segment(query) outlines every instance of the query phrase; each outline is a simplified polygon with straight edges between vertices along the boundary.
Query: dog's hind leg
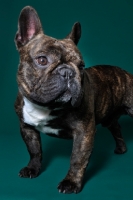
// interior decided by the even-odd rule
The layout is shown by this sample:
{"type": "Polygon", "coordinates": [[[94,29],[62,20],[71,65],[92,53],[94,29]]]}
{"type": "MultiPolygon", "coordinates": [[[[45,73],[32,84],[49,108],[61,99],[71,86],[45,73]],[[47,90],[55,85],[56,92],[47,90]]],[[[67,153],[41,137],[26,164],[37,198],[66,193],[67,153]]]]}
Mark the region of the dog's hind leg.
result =
{"type": "Polygon", "coordinates": [[[114,138],[116,143],[116,147],[114,151],[114,152],[118,154],[122,154],[126,152],[127,148],[126,149],[126,145],[122,136],[121,132],[121,128],[118,122],[119,121],[116,121],[112,123],[108,128],[111,132],[114,138]]]}

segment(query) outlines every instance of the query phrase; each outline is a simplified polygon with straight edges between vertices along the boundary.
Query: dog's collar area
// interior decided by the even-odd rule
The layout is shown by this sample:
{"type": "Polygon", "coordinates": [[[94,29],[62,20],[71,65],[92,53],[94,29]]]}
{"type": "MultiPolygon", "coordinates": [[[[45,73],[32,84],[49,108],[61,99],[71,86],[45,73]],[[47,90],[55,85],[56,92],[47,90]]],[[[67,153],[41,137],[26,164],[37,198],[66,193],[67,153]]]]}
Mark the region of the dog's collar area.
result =
{"type": "Polygon", "coordinates": [[[63,104],[60,100],[59,102],[57,98],[57,100],[54,100],[48,103],[42,103],[37,101],[33,99],[31,99],[25,96],[23,96],[23,101],[25,102],[29,102],[31,104],[35,105],[36,107],[45,108],[52,110],[62,109],[62,108],[64,104],[64,102],[63,104]]]}

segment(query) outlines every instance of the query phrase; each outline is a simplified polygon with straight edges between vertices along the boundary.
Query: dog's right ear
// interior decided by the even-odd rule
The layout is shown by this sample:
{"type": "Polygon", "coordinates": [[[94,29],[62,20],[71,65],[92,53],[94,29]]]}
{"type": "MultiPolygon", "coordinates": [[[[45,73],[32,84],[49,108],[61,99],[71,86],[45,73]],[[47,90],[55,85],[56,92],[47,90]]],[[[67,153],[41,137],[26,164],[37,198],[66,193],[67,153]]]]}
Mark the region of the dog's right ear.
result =
{"type": "Polygon", "coordinates": [[[15,39],[16,45],[18,48],[24,45],[35,36],[40,33],[42,32],[42,28],[40,20],[37,13],[32,7],[28,6],[27,6],[23,8],[21,12],[19,17],[18,28],[18,33],[17,31],[15,39]]]}
{"type": "Polygon", "coordinates": [[[81,36],[81,26],[79,22],[77,22],[73,25],[72,30],[68,36],[67,35],[66,39],[70,39],[77,45],[81,36]]]}

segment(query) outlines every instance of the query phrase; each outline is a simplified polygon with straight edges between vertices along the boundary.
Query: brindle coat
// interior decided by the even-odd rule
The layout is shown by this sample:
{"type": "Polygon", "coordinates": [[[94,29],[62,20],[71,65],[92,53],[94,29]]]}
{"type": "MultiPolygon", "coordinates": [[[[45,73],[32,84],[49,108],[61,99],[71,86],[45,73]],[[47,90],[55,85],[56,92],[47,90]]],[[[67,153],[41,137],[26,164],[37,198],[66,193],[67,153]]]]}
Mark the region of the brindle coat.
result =
{"type": "Polygon", "coordinates": [[[30,160],[27,166],[22,169],[19,173],[20,177],[36,177],[39,173],[41,167],[42,151],[39,130],[39,126],[33,125],[26,123],[28,119],[24,117],[24,107],[25,105],[24,98],[28,99],[30,106],[40,109],[47,108],[50,116],[52,116],[51,120],[48,120],[44,127],[53,131],[46,133],[49,135],[62,138],[73,138],[73,147],[70,164],[70,168],[65,178],[58,186],[59,192],[67,193],[78,192],[81,190],[84,173],[88,163],[92,151],[94,138],[96,129],[96,125],[100,123],[110,130],[116,142],[116,147],[115,152],[120,154],[126,152],[126,146],[123,140],[118,122],[119,117],[123,114],[128,114],[133,116],[133,76],[127,72],[117,67],[100,65],[86,69],[83,69],[84,62],[80,53],[76,46],[80,38],[81,28],[79,23],[75,24],[70,34],[64,40],[58,40],[45,35],[43,33],[40,21],[36,12],[32,7],[25,7],[20,14],[18,31],[15,39],[18,50],[20,54],[20,63],[17,78],[19,89],[18,97],[15,104],[15,108],[20,120],[20,127],[22,136],[27,146],[30,156],[30,160]],[[57,130],[55,135],[53,130],[57,130]]]}

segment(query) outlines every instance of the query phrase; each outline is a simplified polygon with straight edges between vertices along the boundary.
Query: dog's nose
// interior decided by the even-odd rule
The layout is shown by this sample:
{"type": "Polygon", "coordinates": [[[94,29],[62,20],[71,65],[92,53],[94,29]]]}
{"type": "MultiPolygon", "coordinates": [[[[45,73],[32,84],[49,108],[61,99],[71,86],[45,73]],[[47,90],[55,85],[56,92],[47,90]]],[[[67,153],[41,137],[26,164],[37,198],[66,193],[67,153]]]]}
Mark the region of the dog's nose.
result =
{"type": "Polygon", "coordinates": [[[63,67],[64,68],[60,68],[58,71],[59,73],[63,78],[68,80],[69,79],[73,78],[74,76],[74,71],[73,70],[69,68],[63,67]]]}

